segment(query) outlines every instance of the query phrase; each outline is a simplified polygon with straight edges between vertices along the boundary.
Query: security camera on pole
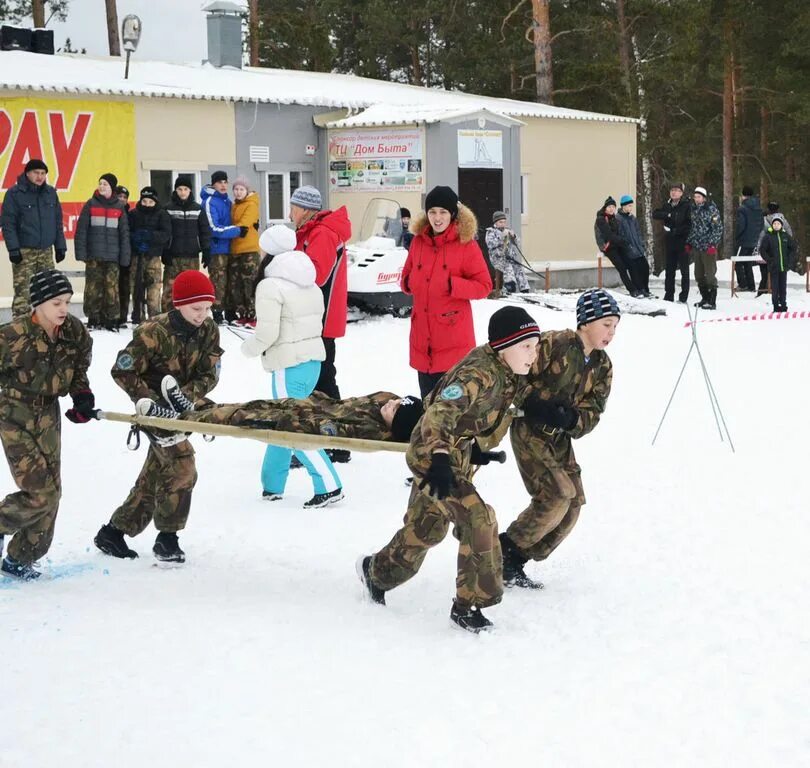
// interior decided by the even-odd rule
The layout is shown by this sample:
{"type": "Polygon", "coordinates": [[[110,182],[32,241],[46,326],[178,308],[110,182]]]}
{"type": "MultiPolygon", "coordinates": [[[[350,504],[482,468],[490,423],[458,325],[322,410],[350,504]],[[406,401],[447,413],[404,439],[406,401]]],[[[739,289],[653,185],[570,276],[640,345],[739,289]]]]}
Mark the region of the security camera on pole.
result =
{"type": "Polygon", "coordinates": [[[140,39],[142,28],[142,24],[140,19],[137,15],[131,14],[125,17],[122,24],[122,37],[124,48],[126,52],[125,79],[128,79],[129,65],[131,53],[136,50],[140,39]]]}

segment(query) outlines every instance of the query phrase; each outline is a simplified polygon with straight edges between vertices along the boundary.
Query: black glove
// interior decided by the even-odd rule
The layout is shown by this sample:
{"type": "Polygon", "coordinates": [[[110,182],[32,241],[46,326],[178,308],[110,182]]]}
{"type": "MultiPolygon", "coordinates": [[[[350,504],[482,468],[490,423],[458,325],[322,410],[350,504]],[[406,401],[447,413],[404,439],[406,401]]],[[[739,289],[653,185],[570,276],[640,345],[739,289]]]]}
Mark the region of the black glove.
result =
{"type": "Polygon", "coordinates": [[[171,266],[173,262],[173,258],[171,254],[164,252],[161,257],[161,260],[164,266],[171,266]]]}
{"type": "Polygon", "coordinates": [[[470,463],[474,465],[484,466],[494,461],[500,463],[505,463],[506,459],[506,454],[502,451],[492,451],[482,452],[477,442],[473,441],[471,450],[470,463]]]}
{"type": "Polygon", "coordinates": [[[419,486],[419,490],[423,490],[427,485],[429,494],[436,497],[438,500],[442,500],[448,496],[452,490],[459,486],[450,465],[450,458],[448,454],[444,453],[434,453],[432,456],[431,466],[419,486]]]}
{"type": "Polygon", "coordinates": [[[202,251],[202,265],[205,269],[209,269],[210,260],[211,256],[210,249],[206,249],[202,251]]]}
{"type": "Polygon", "coordinates": [[[257,231],[259,231],[259,222],[257,221],[258,222],[254,222],[252,226],[257,231]]]}
{"type": "Polygon", "coordinates": [[[546,400],[533,393],[526,400],[523,405],[524,416],[534,424],[544,425],[565,430],[573,429],[580,415],[576,409],[554,400],[546,400]]]}
{"type": "Polygon", "coordinates": [[[62,249],[56,249],[55,254],[55,263],[61,263],[66,257],[66,250],[62,249]]]}
{"type": "Polygon", "coordinates": [[[20,249],[9,250],[9,259],[12,264],[19,264],[22,259],[22,255],[20,249]]]}
{"type": "Polygon", "coordinates": [[[242,226],[238,229],[240,229],[240,233],[239,237],[242,238],[246,237],[248,233],[249,229],[250,228],[246,226],[242,226]]]}
{"type": "Polygon", "coordinates": [[[95,399],[91,390],[82,390],[72,394],[73,407],[67,410],[65,414],[68,419],[73,423],[82,424],[86,423],[97,416],[94,409],[95,403],[95,399]]]}

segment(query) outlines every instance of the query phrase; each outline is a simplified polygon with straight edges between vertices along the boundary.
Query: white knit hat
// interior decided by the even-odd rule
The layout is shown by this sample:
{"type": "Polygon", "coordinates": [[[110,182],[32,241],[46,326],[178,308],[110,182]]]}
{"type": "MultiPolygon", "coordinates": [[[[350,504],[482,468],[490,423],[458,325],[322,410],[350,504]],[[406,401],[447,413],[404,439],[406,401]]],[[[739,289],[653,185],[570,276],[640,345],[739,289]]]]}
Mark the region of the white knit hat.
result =
{"type": "Polygon", "coordinates": [[[706,189],[705,188],[701,186],[697,186],[694,190],[694,194],[699,194],[706,198],[708,197],[708,193],[706,189]]]}
{"type": "Polygon", "coordinates": [[[269,227],[262,233],[259,239],[259,246],[264,252],[274,256],[290,251],[296,250],[296,235],[288,226],[277,224],[269,227]]]}

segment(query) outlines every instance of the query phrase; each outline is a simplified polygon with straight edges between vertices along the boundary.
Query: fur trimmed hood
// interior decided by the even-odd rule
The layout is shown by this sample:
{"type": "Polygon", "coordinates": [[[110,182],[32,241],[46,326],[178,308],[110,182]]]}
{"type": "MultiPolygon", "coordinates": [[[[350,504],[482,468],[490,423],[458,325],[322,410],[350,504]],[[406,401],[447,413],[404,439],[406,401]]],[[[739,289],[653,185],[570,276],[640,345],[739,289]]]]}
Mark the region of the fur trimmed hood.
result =
{"type": "MultiPolygon", "coordinates": [[[[478,228],[478,224],[475,214],[466,206],[459,202],[458,207],[458,215],[455,223],[457,227],[459,242],[466,243],[473,240],[478,228]]],[[[410,232],[415,235],[426,234],[429,228],[429,224],[426,212],[422,211],[416,216],[412,220],[409,227],[410,232]]]]}

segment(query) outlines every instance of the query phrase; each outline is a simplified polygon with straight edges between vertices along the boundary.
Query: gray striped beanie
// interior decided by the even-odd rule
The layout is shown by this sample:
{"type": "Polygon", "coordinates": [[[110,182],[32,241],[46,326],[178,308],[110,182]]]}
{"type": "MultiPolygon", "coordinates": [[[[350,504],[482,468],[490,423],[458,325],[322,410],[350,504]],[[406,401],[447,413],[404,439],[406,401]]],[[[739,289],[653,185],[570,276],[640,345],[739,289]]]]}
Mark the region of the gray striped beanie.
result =
{"type": "Polygon", "coordinates": [[[46,269],[33,274],[29,282],[29,294],[31,306],[36,307],[47,301],[66,293],[74,294],[73,288],[67,277],[61,272],[54,269],[46,269]]]}
{"type": "Polygon", "coordinates": [[[303,186],[296,189],[292,194],[290,198],[290,204],[295,205],[301,208],[311,210],[321,210],[322,206],[322,200],[320,192],[315,187],[309,186],[303,186]]]}
{"type": "Polygon", "coordinates": [[[612,316],[621,317],[620,307],[613,296],[603,289],[589,289],[580,296],[576,305],[576,318],[578,327],[603,318],[612,316]]]}

